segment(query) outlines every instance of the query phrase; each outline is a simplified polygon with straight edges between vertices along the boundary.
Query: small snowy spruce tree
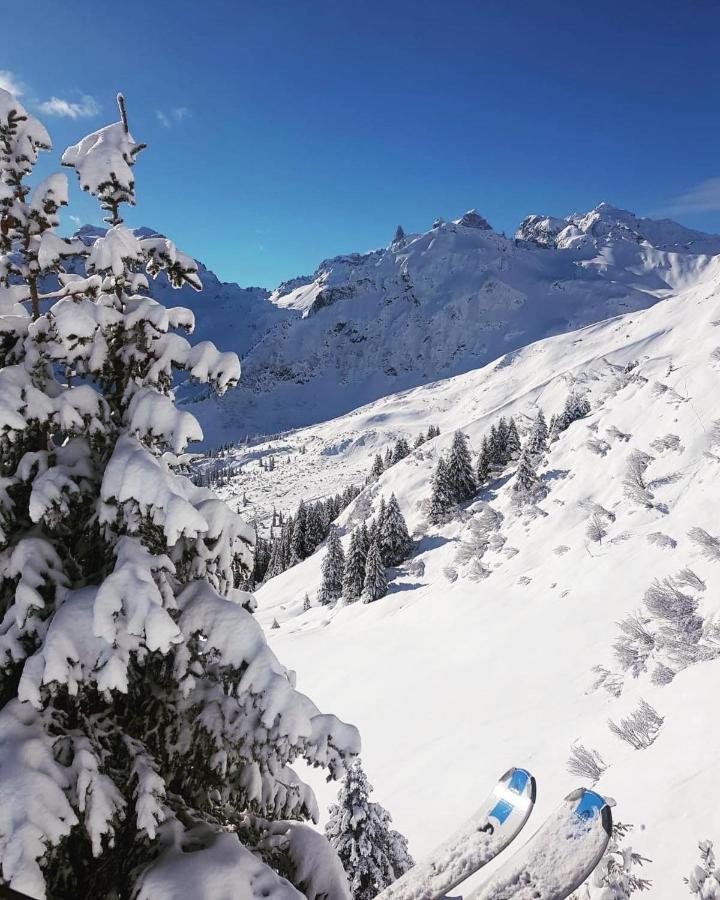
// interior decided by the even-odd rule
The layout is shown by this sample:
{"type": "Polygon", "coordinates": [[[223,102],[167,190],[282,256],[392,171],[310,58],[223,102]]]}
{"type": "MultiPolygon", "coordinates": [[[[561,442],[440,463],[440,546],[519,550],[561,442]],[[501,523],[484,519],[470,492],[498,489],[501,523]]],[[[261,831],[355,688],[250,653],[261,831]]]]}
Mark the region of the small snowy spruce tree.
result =
{"type": "Polygon", "coordinates": [[[444,522],[453,505],[452,487],[449,480],[446,461],[444,457],[439,457],[432,480],[432,491],[430,501],[429,518],[430,524],[438,524],[444,522]]]}
{"type": "Polygon", "coordinates": [[[372,789],[358,759],[349,772],[339,793],[337,802],[330,807],[330,815],[325,832],[331,844],[338,854],[347,875],[353,900],[371,900],[413,866],[414,862],[407,849],[407,841],[403,835],[390,828],[391,816],[380,804],[369,800],[372,789]]]}
{"type": "Polygon", "coordinates": [[[473,469],[470,451],[465,434],[461,431],[455,431],[447,464],[447,478],[453,503],[461,503],[472,498],[477,490],[477,486],[473,469]]]}
{"type": "Polygon", "coordinates": [[[171,381],[178,370],[222,393],[239,378],[239,359],[205,342],[193,346],[177,329],[192,330],[193,316],[187,308],[168,309],[147,296],[148,278],[166,277],[172,287],[201,287],[196,264],[163,236],[139,237],[123,225],[119,207],[135,202],[133,167],[143,146],[131,138],[121,97],[121,120],[86,137],[61,157],[108,214],[109,229],[86,250],[84,273],[58,274],[60,286],[51,296],[35,297],[34,276],[59,266],[64,250],[47,228],[66,192],[63,176],[51,176],[30,201],[23,183],[40,148],[50,145],[45,130],[6,92],[0,90],[0,199],[3,240],[0,255],[0,791],[0,883],[33,896],[70,900],[168,896],[178,883],[193,900],[219,900],[229,876],[243,896],[256,897],[255,884],[262,880],[265,896],[290,900],[298,894],[268,867],[264,841],[270,827],[288,830],[286,819],[317,817],[315,798],[289,766],[299,756],[339,777],[359,748],[356,730],[320,712],[296,690],[249,612],[252,596],[232,587],[239,567],[250,573],[253,531],[224,503],[183,475],[185,446],[203,435],[194,416],[175,407],[171,381]]]}
{"type": "Polygon", "coordinates": [[[320,603],[327,606],[339,599],[342,593],[343,581],[343,573],[345,562],[345,556],[336,527],[331,526],[327,542],[327,549],[322,565],[322,581],[318,596],[320,603]]]}
{"type": "Polygon", "coordinates": [[[635,871],[651,861],[633,850],[631,846],[625,846],[624,842],[633,826],[619,823],[614,824],[612,836],[605,854],[586,883],[575,896],[579,900],[628,900],[634,893],[649,890],[653,883],[635,871]]]}
{"type": "Polygon", "coordinates": [[[530,431],[526,445],[529,453],[533,456],[539,456],[547,451],[548,441],[548,429],[542,409],[539,409],[530,431]]]}
{"type": "Polygon", "coordinates": [[[356,528],[352,533],[348,550],[345,556],[342,584],[342,595],[346,602],[352,602],[358,599],[362,593],[365,576],[365,554],[361,543],[360,530],[356,528]]]}
{"type": "Polygon", "coordinates": [[[387,579],[377,536],[370,544],[365,563],[365,575],[363,585],[362,598],[365,603],[373,602],[383,597],[387,592],[387,579]]]}
{"type": "Polygon", "coordinates": [[[519,459],[521,452],[521,443],[514,418],[510,418],[507,430],[506,450],[508,461],[515,461],[519,459]]]}
{"type": "Polygon", "coordinates": [[[591,410],[590,404],[586,396],[576,391],[571,392],[566,399],[562,412],[552,418],[549,440],[554,440],[575,421],[587,416],[591,410]]]}
{"type": "Polygon", "coordinates": [[[411,450],[405,437],[399,437],[396,442],[393,451],[393,465],[410,455],[411,450]]]}
{"type": "Polygon", "coordinates": [[[482,440],[481,447],[476,469],[476,480],[479,487],[483,486],[489,480],[491,468],[491,459],[488,439],[486,435],[482,440]]]}
{"type": "Polygon", "coordinates": [[[411,542],[406,523],[395,494],[393,493],[379,521],[379,542],[383,563],[387,566],[398,566],[407,556],[411,546],[411,542]]]}
{"type": "Polygon", "coordinates": [[[683,880],[688,885],[690,894],[701,900],[720,900],[720,870],[717,866],[713,848],[713,841],[701,841],[698,846],[700,857],[699,861],[694,867],[689,877],[683,880]]]}
{"type": "Polygon", "coordinates": [[[512,488],[517,499],[524,503],[540,499],[545,495],[546,489],[536,472],[534,460],[528,452],[524,450],[519,461],[513,482],[512,488]]]}

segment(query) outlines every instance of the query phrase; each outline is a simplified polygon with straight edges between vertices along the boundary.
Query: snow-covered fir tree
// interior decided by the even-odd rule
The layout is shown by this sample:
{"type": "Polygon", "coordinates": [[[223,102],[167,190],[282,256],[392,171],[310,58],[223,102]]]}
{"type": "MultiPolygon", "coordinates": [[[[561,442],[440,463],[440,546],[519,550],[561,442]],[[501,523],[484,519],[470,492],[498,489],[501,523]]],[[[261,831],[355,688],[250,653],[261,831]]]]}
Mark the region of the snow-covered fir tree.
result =
{"type": "Polygon", "coordinates": [[[433,476],[429,513],[429,520],[431,524],[438,524],[444,521],[453,505],[453,495],[448,476],[447,465],[445,458],[441,456],[438,460],[433,476]]]}
{"type": "Polygon", "coordinates": [[[358,599],[362,593],[365,576],[365,557],[360,530],[356,528],[351,535],[348,551],[345,555],[342,584],[342,595],[346,602],[352,602],[358,599]]]}
{"type": "Polygon", "coordinates": [[[633,827],[619,822],[614,824],[612,835],[605,854],[586,883],[573,896],[574,900],[627,900],[637,892],[642,892],[650,889],[652,882],[641,875],[638,870],[651,861],[635,851],[625,841],[633,827]]]}
{"type": "MultiPolygon", "coordinates": [[[[206,342],[193,346],[178,330],[192,330],[193,314],[185,308],[168,309],[147,296],[148,278],[165,277],[171,286],[201,286],[195,263],[163,236],[139,237],[122,224],[121,205],[135,203],[134,165],[143,146],[131,137],[121,97],[121,119],[69,147],[62,159],[108,214],[109,229],[86,250],[84,271],[58,275],[60,288],[49,297],[35,297],[34,274],[59,268],[64,250],[48,229],[67,192],[63,176],[51,176],[30,199],[25,181],[40,149],[50,146],[46,131],[12,96],[0,89],[0,397],[0,467],[3,487],[0,499],[0,881],[26,894],[69,900],[172,895],[185,852],[192,850],[191,882],[182,889],[196,900],[214,900],[221,895],[215,870],[219,852],[238,892],[253,898],[258,879],[276,900],[298,895],[267,866],[266,838],[294,827],[287,820],[317,816],[314,797],[289,766],[299,756],[339,777],[359,747],[356,730],[319,711],[296,690],[249,612],[252,596],[232,587],[238,567],[250,574],[253,532],[224,502],[183,475],[186,444],[203,436],[192,414],[175,409],[172,374],[178,370],[222,393],[240,377],[239,359],[206,342]],[[38,236],[37,259],[24,253],[38,236]]],[[[281,867],[291,880],[298,868],[289,857],[281,867]]]]}
{"type": "Polygon", "coordinates": [[[324,605],[329,605],[341,597],[343,589],[343,574],[345,562],[345,557],[337,529],[331,525],[327,541],[326,552],[322,565],[322,580],[318,595],[319,602],[324,605]]]}
{"type": "Polygon", "coordinates": [[[546,488],[537,473],[534,460],[526,448],[521,455],[512,484],[512,489],[518,499],[522,501],[540,499],[546,492],[546,488]]]}
{"type": "Polygon", "coordinates": [[[378,523],[379,542],[383,563],[387,566],[397,566],[406,558],[411,546],[411,542],[406,523],[395,494],[393,493],[378,523]]]}
{"type": "Polygon", "coordinates": [[[394,464],[407,457],[411,451],[408,442],[403,436],[397,439],[394,447],[392,460],[394,464]]]}
{"type": "Polygon", "coordinates": [[[307,508],[304,501],[301,500],[294,518],[290,549],[290,557],[289,566],[295,565],[307,556],[307,531],[308,519],[307,508]]]}
{"type": "Polygon", "coordinates": [[[506,443],[506,453],[508,461],[515,461],[519,459],[521,452],[521,443],[514,418],[511,417],[508,424],[506,443]]]}
{"type": "Polygon", "coordinates": [[[473,469],[471,454],[465,434],[461,431],[456,431],[454,436],[447,462],[447,479],[451,498],[454,503],[461,503],[473,497],[477,490],[477,486],[473,469]]]}
{"type": "Polygon", "coordinates": [[[372,789],[358,759],[349,772],[339,793],[337,802],[330,807],[330,814],[325,830],[326,835],[339,856],[347,876],[353,900],[371,900],[413,866],[414,862],[409,853],[405,837],[390,827],[392,821],[389,812],[379,804],[369,800],[372,789]]]}
{"type": "Polygon", "coordinates": [[[713,848],[713,841],[701,841],[698,846],[700,857],[689,876],[683,880],[688,885],[690,894],[701,900],[720,900],[720,869],[717,865],[713,848]]]}
{"type": "Polygon", "coordinates": [[[482,440],[480,452],[476,468],[476,480],[478,487],[483,486],[489,480],[491,468],[491,458],[488,438],[485,435],[482,440]]]}
{"type": "Polygon", "coordinates": [[[378,452],[375,457],[371,468],[370,475],[371,480],[377,480],[381,476],[384,471],[385,467],[382,458],[378,452]]]}
{"type": "Polygon", "coordinates": [[[526,444],[529,453],[534,456],[539,456],[547,451],[548,439],[548,429],[542,409],[539,409],[530,431],[526,444]]]}
{"type": "Polygon", "coordinates": [[[365,561],[365,575],[363,583],[362,600],[366,603],[374,602],[387,594],[387,579],[377,535],[371,542],[365,561]]]}
{"type": "Polygon", "coordinates": [[[590,403],[585,395],[576,391],[571,391],[566,400],[562,411],[557,415],[553,417],[550,430],[549,439],[551,441],[555,439],[574,422],[588,415],[591,410],[590,403]]]}

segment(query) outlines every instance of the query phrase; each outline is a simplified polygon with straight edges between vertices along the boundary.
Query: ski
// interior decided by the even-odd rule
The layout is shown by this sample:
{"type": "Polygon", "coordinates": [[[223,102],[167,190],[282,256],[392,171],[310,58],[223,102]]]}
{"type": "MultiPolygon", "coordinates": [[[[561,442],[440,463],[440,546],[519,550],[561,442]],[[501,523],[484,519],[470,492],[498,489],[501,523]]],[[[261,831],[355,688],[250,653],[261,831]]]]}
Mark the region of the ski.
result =
{"type": "Polygon", "coordinates": [[[468,895],[464,900],[564,900],[586,880],[605,853],[612,832],[612,813],[604,798],[595,792],[585,789],[579,789],[568,796],[523,847],[514,854],[491,877],[486,883],[468,895]]]}
{"type": "Polygon", "coordinates": [[[437,848],[428,862],[414,867],[382,892],[375,900],[435,900],[442,897],[494,858],[517,836],[531,813],[536,797],[535,779],[524,769],[512,768],[501,777],[494,789],[477,811],[454,836],[437,848]]]}

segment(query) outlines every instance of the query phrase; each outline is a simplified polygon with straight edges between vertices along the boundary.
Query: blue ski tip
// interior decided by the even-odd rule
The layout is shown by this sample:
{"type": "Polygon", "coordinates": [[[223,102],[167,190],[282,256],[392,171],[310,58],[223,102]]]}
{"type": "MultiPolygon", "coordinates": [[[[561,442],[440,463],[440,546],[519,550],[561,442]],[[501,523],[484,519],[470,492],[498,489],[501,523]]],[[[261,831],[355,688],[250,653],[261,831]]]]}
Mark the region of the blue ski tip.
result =
{"type": "Polygon", "coordinates": [[[590,820],[600,813],[606,806],[606,801],[602,796],[591,790],[584,789],[579,799],[579,801],[575,809],[575,814],[581,819],[585,821],[590,820]]]}
{"type": "Polygon", "coordinates": [[[502,825],[508,818],[515,808],[512,797],[506,794],[516,795],[519,799],[523,795],[530,784],[530,803],[534,802],[535,796],[535,783],[533,778],[525,769],[513,768],[504,775],[501,780],[504,784],[505,796],[497,802],[488,815],[494,818],[502,825]]]}
{"type": "Polygon", "coordinates": [[[530,774],[526,770],[518,768],[513,769],[507,786],[509,790],[515,793],[520,794],[524,791],[531,778],[530,774]]]}

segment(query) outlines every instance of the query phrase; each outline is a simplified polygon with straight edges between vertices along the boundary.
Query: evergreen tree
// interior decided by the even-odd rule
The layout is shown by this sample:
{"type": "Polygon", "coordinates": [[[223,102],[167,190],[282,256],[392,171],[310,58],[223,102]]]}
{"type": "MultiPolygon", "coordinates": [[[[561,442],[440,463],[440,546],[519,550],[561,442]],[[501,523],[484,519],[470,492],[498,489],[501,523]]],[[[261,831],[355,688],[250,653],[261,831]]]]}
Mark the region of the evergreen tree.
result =
{"type": "Polygon", "coordinates": [[[357,530],[358,534],[358,546],[362,555],[363,561],[366,559],[370,546],[371,541],[368,526],[366,522],[363,522],[357,530]]]}
{"type": "Polygon", "coordinates": [[[393,493],[380,521],[379,528],[379,544],[383,563],[387,566],[397,566],[406,558],[410,550],[411,542],[406,523],[395,494],[393,493]]]}
{"type": "Polygon", "coordinates": [[[465,434],[460,431],[455,431],[447,464],[447,479],[452,502],[460,503],[472,498],[477,491],[477,487],[470,452],[465,434]]]}
{"type": "Polygon", "coordinates": [[[428,428],[427,439],[430,440],[440,435],[440,428],[436,425],[430,425],[428,428]]]}
{"type": "MultiPolygon", "coordinates": [[[[67,188],[63,176],[50,176],[30,199],[24,182],[40,149],[49,145],[45,129],[7,92],[0,89],[0,477],[0,791],[3,821],[1,881],[32,895],[72,900],[173,895],[178,856],[191,851],[197,884],[222,855],[223,864],[239,874],[234,888],[241,897],[254,894],[252,881],[262,880],[269,894],[285,893],[284,882],[260,861],[278,819],[312,817],[315,799],[288,765],[298,756],[339,776],[359,746],[356,732],[330,716],[323,720],[294,689],[249,612],[249,598],[233,587],[238,571],[250,575],[253,531],[225,503],[184,475],[181,461],[187,444],[202,437],[197,420],[174,406],[173,374],[181,371],[221,394],[239,380],[239,359],[205,342],[193,347],[178,331],[193,326],[192,312],[180,307],[169,310],[147,296],[148,278],[162,278],[172,287],[202,288],[195,262],[162,236],[137,235],[122,225],[121,204],[135,204],[134,164],[143,146],[130,136],[122,97],[118,97],[122,118],[67,149],[62,158],[107,213],[108,229],[73,262],[73,273],[59,273],[60,291],[41,299],[34,276],[52,266],[59,269],[65,243],[56,243],[48,226],[67,188]]],[[[289,864],[282,869],[292,879],[296,872],[289,864]]]]}
{"type": "Polygon", "coordinates": [[[503,442],[502,435],[499,431],[497,426],[493,424],[490,429],[488,440],[489,461],[491,467],[500,468],[504,467],[506,462],[505,453],[505,447],[503,442]]]}
{"type": "Polygon", "coordinates": [[[398,247],[402,246],[405,242],[405,233],[401,225],[398,225],[395,232],[393,239],[391,243],[391,247],[398,247]]]}
{"type": "Polygon", "coordinates": [[[720,900],[720,870],[717,866],[713,849],[713,842],[708,840],[699,843],[700,860],[691,873],[684,881],[689,887],[690,893],[701,900],[720,900]]]}
{"type": "Polygon", "coordinates": [[[393,452],[392,448],[388,447],[385,454],[384,461],[384,469],[389,469],[393,464],[393,452]]]}
{"type": "Polygon", "coordinates": [[[421,433],[417,435],[417,436],[413,444],[413,448],[416,449],[423,445],[426,440],[426,436],[421,433]]]}
{"type": "Polygon", "coordinates": [[[365,573],[362,596],[365,603],[374,602],[387,594],[387,578],[378,541],[376,537],[372,542],[368,551],[365,563],[365,573]]]}
{"type": "Polygon", "coordinates": [[[431,524],[438,524],[444,521],[453,505],[453,496],[447,470],[447,464],[444,457],[439,457],[432,481],[432,489],[429,514],[429,520],[431,524]]]}
{"type": "Polygon", "coordinates": [[[518,499],[523,500],[532,500],[539,499],[546,493],[546,489],[542,481],[538,476],[533,459],[528,452],[524,450],[519,461],[512,487],[518,499]]]}
{"type": "Polygon", "coordinates": [[[331,526],[327,542],[327,550],[322,565],[322,581],[318,597],[321,604],[328,605],[340,598],[343,590],[343,576],[345,561],[345,556],[336,527],[331,526]]]}
{"type": "Polygon", "coordinates": [[[323,541],[326,535],[326,530],[323,520],[322,509],[323,503],[311,503],[307,508],[306,527],[305,550],[306,556],[310,556],[323,541]]]}
{"type": "Polygon", "coordinates": [[[355,529],[352,533],[344,564],[342,586],[342,595],[347,602],[353,602],[359,598],[362,593],[365,575],[365,554],[360,542],[360,529],[355,529]]]}
{"type": "Polygon", "coordinates": [[[382,458],[379,453],[375,456],[371,470],[370,475],[373,480],[377,480],[382,474],[385,468],[382,458]]]}
{"type": "Polygon", "coordinates": [[[307,556],[307,529],[308,521],[307,508],[303,500],[301,500],[294,519],[290,547],[290,553],[289,566],[295,565],[307,556]]]}
{"type": "Polygon", "coordinates": [[[636,873],[636,869],[652,861],[622,844],[633,826],[616,823],[613,827],[613,832],[605,854],[588,880],[574,897],[580,900],[627,900],[636,892],[643,892],[651,887],[652,882],[636,873]]]}
{"type": "Polygon", "coordinates": [[[353,900],[371,900],[413,866],[414,862],[408,852],[406,839],[398,832],[391,829],[391,815],[379,804],[369,800],[372,789],[358,759],[348,774],[338,796],[337,802],[330,807],[330,815],[325,830],[326,835],[339,856],[347,876],[353,900]]]}
{"type": "Polygon", "coordinates": [[[478,486],[486,484],[490,477],[491,463],[489,444],[488,438],[484,435],[482,442],[476,470],[476,478],[478,486]]]}
{"type": "Polygon", "coordinates": [[[586,396],[573,390],[566,399],[562,412],[551,419],[550,436],[551,441],[555,439],[575,421],[587,416],[591,410],[591,406],[586,396]]]}
{"type": "Polygon", "coordinates": [[[506,453],[508,461],[517,461],[521,453],[521,443],[514,418],[511,417],[508,423],[506,445],[506,453]]]}
{"type": "Polygon", "coordinates": [[[396,442],[393,453],[392,462],[395,464],[408,456],[411,452],[407,440],[403,437],[399,437],[396,442]]]}
{"type": "Polygon", "coordinates": [[[547,451],[549,434],[544,415],[542,409],[539,409],[527,440],[527,448],[529,453],[533,456],[539,456],[547,451]]]}

